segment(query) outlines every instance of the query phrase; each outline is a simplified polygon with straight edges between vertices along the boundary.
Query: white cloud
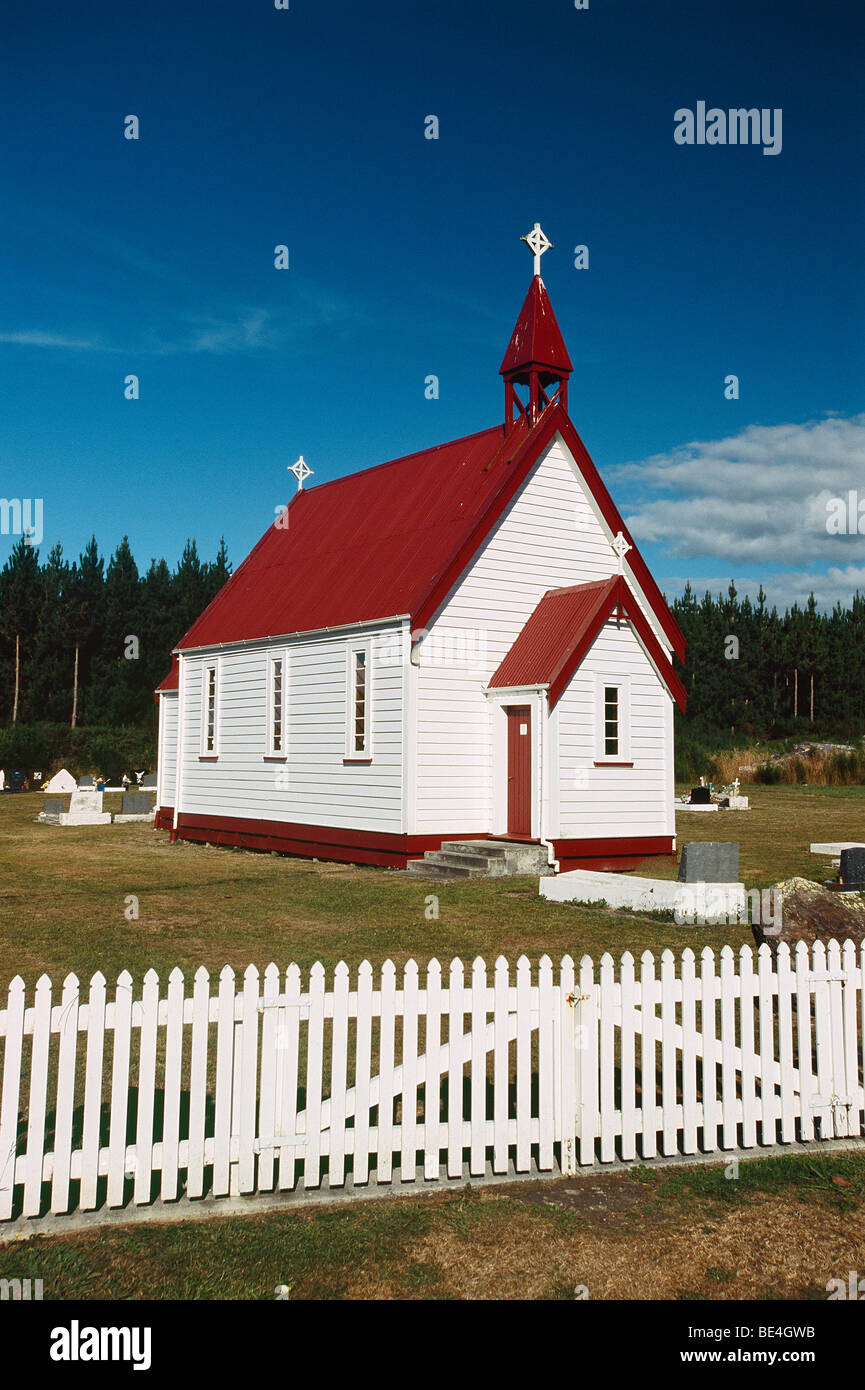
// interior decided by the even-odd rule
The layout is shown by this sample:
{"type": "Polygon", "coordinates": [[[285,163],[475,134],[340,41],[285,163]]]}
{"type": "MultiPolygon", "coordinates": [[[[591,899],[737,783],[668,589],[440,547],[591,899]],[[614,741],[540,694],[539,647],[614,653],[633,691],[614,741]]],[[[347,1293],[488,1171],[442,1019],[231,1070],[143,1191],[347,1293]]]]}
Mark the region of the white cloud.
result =
{"type": "Polygon", "coordinates": [[[0,343],[48,348],[100,351],[111,351],[115,350],[97,340],[73,338],[59,333],[35,331],[21,331],[19,332],[0,332],[0,343]]]}
{"type": "Polygon", "coordinates": [[[773,426],[752,425],[736,435],[715,441],[696,441],[672,451],[610,470],[611,479],[637,497],[624,519],[638,541],[662,544],[674,555],[718,557],[735,564],[833,561],[847,566],[865,556],[865,535],[832,535],[826,529],[828,501],[854,491],[865,501],[865,413],[847,418],[832,414],[821,420],[773,426]]]}

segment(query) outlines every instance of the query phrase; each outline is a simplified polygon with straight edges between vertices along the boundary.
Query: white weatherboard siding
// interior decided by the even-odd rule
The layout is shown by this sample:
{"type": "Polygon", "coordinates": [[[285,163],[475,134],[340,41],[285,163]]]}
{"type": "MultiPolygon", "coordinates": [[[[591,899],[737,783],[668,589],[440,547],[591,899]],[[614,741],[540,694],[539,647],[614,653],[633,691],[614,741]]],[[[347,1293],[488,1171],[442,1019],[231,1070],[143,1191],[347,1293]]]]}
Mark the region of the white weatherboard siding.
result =
{"type": "Polygon", "coordinates": [[[402,830],[403,666],[395,655],[394,631],[366,631],[355,636],[342,634],[222,651],[217,658],[204,653],[184,657],[186,688],[183,746],[184,771],[182,813],[393,832],[402,830]],[[371,685],[372,763],[346,762],[347,677],[349,648],[369,643],[372,655],[371,685]],[[287,663],[286,761],[266,761],[268,729],[268,654],[284,655],[287,663]],[[216,659],[219,665],[217,761],[201,760],[202,672],[216,659]]]}
{"type": "Polygon", "coordinates": [[[173,807],[175,802],[176,772],[178,698],[176,692],[168,692],[159,696],[160,704],[160,715],[158,765],[158,804],[162,807],[173,807]]]}
{"type": "Polygon", "coordinates": [[[630,625],[610,621],[604,626],[557,704],[553,735],[558,741],[559,790],[559,822],[554,834],[561,839],[643,837],[675,834],[671,773],[672,755],[672,700],[630,625]],[[625,746],[615,760],[633,761],[634,767],[593,766],[596,760],[603,760],[601,703],[604,683],[620,686],[626,693],[625,746]]]}
{"type": "MultiPolygon", "coordinates": [[[[417,715],[417,789],[413,830],[419,833],[490,832],[493,820],[493,713],[482,691],[546,591],[607,578],[619,569],[604,523],[562,440],[557,436],[511,503],[477,557],[446,600],[424,644],[432,650],[431,664],[421,647],[417,715]],[[446,659],[450,648],[458,656],[461,649],[482,654],[478,662],[446,659]]],[[[626,575],[666,650],[670,647],[626,567],[626,575]]],[[[661,776],[659,758],[653,776],[661,776]]]]}

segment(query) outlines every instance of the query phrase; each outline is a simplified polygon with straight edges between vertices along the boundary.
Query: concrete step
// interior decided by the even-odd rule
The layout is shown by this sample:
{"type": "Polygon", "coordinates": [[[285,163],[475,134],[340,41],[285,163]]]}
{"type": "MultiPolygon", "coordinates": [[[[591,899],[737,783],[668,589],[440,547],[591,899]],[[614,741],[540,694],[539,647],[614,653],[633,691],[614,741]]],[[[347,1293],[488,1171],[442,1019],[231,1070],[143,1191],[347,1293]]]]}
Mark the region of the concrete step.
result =
{"type": "Polygon", "coordinates": [[[435,878],[442,880],[462,880],[487,876],[484,866],[479,867],[465,864],[451,864],[442,859],[439,852],[427,852],[424,859],[408,861],[407,871],[416,877],[435,878]]]}
{"type": "Polygon", "coordinates": [[[551,872],[545,847],[530,843],[479,840],[475,841],[444,841],[440,850],[427,852],[423,860],[411,860],[407,867],[412,875],[426,878],[453,879],[523,875],[547,875],[551,872]]]}

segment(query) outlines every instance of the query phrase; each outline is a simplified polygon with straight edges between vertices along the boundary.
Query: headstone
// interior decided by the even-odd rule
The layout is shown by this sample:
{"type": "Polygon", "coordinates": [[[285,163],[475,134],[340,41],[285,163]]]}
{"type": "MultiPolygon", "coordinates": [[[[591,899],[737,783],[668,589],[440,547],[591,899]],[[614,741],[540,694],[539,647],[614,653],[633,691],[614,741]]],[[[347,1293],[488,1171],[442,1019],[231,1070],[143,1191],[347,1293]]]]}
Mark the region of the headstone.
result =
{"type": "Polygon", "coordinates": [[[44,815],[60,815],[63,811],[64,802],[62,798],[47,797],[45,801],[44,806],[44,815]]]}
{"type": "Polygon", "coordinates": [[[709,788],[704,786],[691,788],[691,804],[709,804],[711,801],[711,796],[709,788]]]}
{"type": "Polygon", "coordinates": [[[706,842],[691,842],[683,845],[679,869],[678,878],[679,882],[698,883],[738,883],[739,873],[739,845],[734,843],[716,842],[706,842]]]}
{"type": "Polygon", "coordinates": [[[78,786],[82,789],[93,789],[95,785],[94,778],[91,776],[87,775],[80,778],[78,786]]]}
{"type": "Polygon", "coordinates": [[[111,814],[102,811],[102,792],[85,789],[76,791],[71,795],[69,811],[61,816],[61,825],[81,825],[106,824],[111,822],[111,814]]]}
{"type": "Polygon", "coordinates": [[[140,784],[143,789],[151,789],[155,790],[157,786],[157,779],[155,774],[149,773],[143,776],[140,784]]]}
{"type": "Polygon", "coordinates": [[[840,857],[839,882],[847,891],[865,891],[865,848],[847,848],[842,851],[840,857]]]}
{"type": "Polygon", "coordinates": [[[46,793],[55,794],[62,794],[74,792],[77,788],[75,780],[66,769],[62,769],[50,779],[45,789],[46,793]]]}
{"type": "Polygon", "coordinates": [[[131,815],[149,815],[151,810],[151,798],[149,793],[140,792],[124,793],[122,799],[121,812],[122,816],[131,815]]]}
{"type": "Polygon", "coordinates": [[[749,809],[749,797],[740,795],[730,795],[728,802],[729,809],[738,810],[745,810],[749,809]]]}

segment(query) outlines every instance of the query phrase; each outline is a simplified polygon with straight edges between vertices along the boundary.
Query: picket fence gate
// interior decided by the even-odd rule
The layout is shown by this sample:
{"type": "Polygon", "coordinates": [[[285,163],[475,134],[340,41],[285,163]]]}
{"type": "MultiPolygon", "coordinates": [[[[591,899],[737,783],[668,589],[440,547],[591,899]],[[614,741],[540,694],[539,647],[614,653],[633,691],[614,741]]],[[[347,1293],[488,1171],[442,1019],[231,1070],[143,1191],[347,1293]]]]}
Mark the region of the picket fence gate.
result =
{"type": "Polygon", "coordinates": [[[564,957],[556,973],[546,955],[539,963],[496,961],[490,981],[485,961],[453,961],[447,974],[431,960],[423,984],[415,961],[406,963],[399,989],[394,963],[384,963],[377,986],[369,962],[361,963],[353,984],[346,964],[337,965],[330,990],[321,964],[313,966],[304,989],[298,967],[247,968],[240,983],[226,966],[213,993],[207,970],[196,971],[190,996],[179,968],[171,972],[164,998],[155,971],[148,972],[137,1000],[129,972],[120,974],[110,1001],[104,976],[96,973],[83,1000],[76,976],[67,976],[57,1003],[48,976],[39,979],[31,1006],[19,976],[12,980],[0,1019],[0,1220],[203,1197],[382,1184],[499,1173],[576,1172],[579,1165],[860,1136],[865,1112],[864,947],[824,945],[751,949],[684,951],[680,958],[624,955],[619,963],[564,957]]]}

